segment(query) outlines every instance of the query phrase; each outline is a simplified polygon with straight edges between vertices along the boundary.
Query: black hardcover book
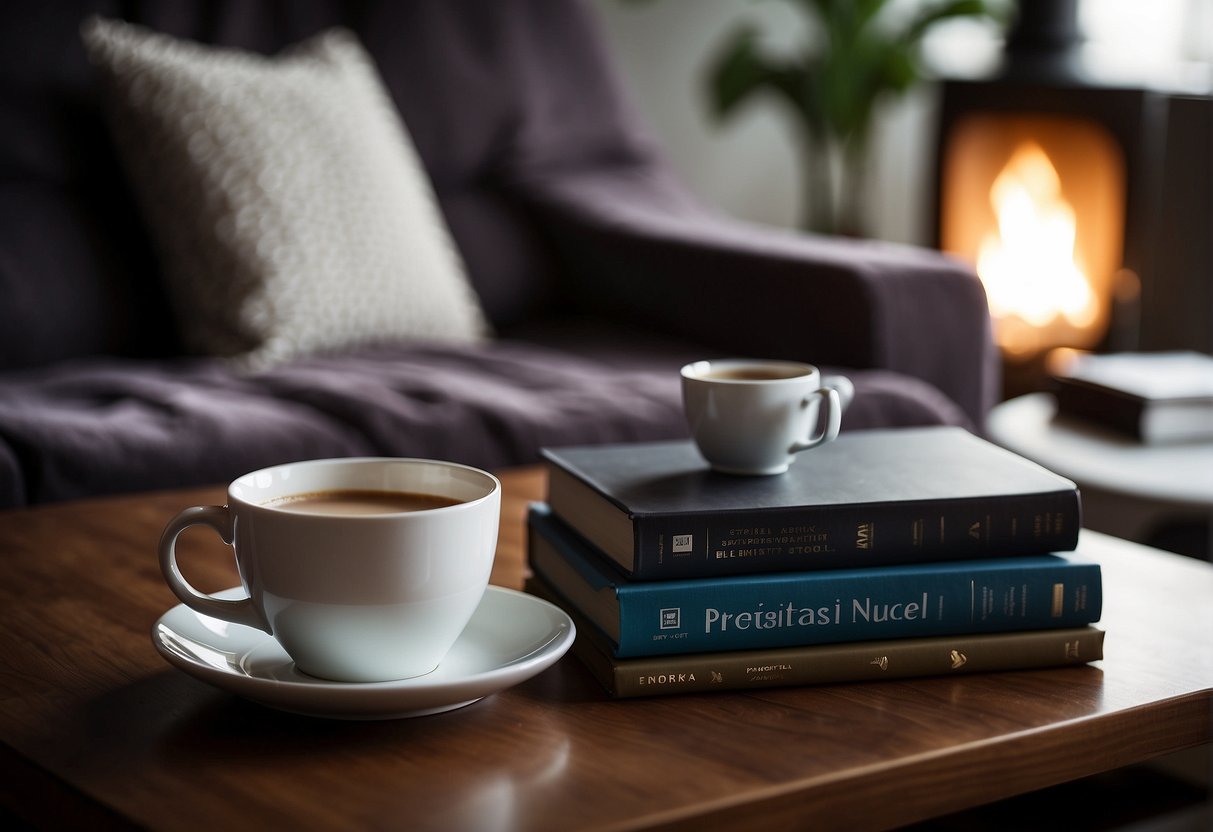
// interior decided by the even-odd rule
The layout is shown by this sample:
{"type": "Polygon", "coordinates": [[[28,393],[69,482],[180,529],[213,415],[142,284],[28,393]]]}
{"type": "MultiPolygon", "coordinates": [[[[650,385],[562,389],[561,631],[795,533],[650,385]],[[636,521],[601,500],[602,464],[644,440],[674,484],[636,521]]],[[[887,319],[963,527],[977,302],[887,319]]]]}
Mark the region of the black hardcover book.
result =
{"type": "Polygon", "coordinates": [[[744,477],[713,472],[690,441],[544,449],[550,480],[548,503],[556,514],[615,561],[634,580],[686,578],[798,570],[841,568],[1068,551],[1076,547],[1081,518],[1076,484],[959,428],[934,427],[855,432],[801,455],[784,475],[744,477]]]}
{"type": "Polygon", "coordinates": [[[1127,353],[1081,356],[1065,373],[1054,378],[1059,413],[1089,421],[1121,432],[1148,444],[1155,444],[1213,440],[1213,357],[1193,352],[1160,352],[1156,353],[1127,353]]]}

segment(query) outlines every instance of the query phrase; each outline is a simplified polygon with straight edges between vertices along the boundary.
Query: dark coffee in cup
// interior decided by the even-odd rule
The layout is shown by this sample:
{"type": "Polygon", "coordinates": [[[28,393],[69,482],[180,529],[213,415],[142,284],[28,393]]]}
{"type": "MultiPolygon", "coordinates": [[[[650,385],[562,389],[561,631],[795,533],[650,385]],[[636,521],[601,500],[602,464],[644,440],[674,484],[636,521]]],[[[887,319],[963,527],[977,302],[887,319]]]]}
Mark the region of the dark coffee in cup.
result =
{"type": "Polygon", "coordinates": [[[714,380],[759,381],[780,380],[800,377],[806,375],[806,371],[796,368],[783,368],[775,366],[755,365],[740,367],[719,369],[703,374],[701,378],[714,380]]]}
{"type": "Polygon", "coordinates": [[[263,504],[269,507],[304,514],[343,515],[368,515],[420,511],[446,507],[458,504],[459,500],[436,495],[410,492],[342,489],[287,495],[263,504]]]}

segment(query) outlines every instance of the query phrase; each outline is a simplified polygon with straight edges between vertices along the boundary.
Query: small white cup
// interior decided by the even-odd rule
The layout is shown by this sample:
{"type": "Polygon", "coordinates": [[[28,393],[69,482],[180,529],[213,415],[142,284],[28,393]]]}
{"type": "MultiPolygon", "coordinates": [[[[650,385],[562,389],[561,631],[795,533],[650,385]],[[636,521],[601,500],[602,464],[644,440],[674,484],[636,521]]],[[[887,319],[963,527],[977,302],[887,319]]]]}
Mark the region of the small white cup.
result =
{"type": "Polygon", "coordinates": [[[683,403],[693,439],[714,470],[732,474],[771,475],[785,472],[797,454],[837,438],[843,412],[853,398],[854,388],[850,380],[842,376],[823,377],[815,366],[798,362],[758,359],[732,359],[694,362],[681,368],[683,403]]]}
{"type": "Polygon", "coordinates": [[[304,673],[334,681],[369,682],[404,679],[432,672],[452,647],[477,608],[486,589],[495,554],[502,488],[495,476],[474,468],[441,461],[387,458],[349,458],[291,463],[246,474],[229,485],[227,506],[197,506],[183,510],[166,526],[159,543],[160,566],[168,585],[182,602],[202,615],[259,629],[273,635],[304,673]],[[207,525],[234,547],[236,563],[248,599],[223,600],[201,593],[186,581],[177,565],[175,546],[178,534],[191,525],[207,525]],[[444,507],[352,515],[290,508],[283,499],[329,492],[382,492],[430,495],[457,501],[444,507]]]}

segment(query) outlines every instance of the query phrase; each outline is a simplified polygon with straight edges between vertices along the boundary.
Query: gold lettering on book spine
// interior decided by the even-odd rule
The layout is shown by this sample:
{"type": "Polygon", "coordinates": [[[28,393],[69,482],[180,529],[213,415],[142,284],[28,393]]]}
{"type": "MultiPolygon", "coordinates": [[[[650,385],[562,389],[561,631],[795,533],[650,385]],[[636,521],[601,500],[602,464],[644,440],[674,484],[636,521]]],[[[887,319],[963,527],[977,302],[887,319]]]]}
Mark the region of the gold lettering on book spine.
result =
{"type": "Polygon", "coordinates": [[[1057,583],[1053,585],[1052,594],[1052,602],[1051,617],[1061,617],[1064,611],[1065,586],[1064,583],[1057,583]]]}
{"type": "Polygon", "coordinates": [[[872,549],[874,541],[874,523],[870,522],[861,523],[857,526],[855,547],[860,550],[868,550],[872,549]]]}

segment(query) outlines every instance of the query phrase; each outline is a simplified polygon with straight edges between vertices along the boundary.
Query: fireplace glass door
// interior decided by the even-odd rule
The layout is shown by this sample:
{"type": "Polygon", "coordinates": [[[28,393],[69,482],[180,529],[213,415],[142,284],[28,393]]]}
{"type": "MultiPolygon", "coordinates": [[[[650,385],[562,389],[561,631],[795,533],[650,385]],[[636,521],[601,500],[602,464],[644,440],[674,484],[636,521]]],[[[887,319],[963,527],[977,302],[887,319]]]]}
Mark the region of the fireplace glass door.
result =
{"type": "Polygon", "coordinates": [[[940,247],[975,265],[989,297],[998,343],[1009,360],[1030,360],[1055,347],[1093,348],[1107,332],[1112,291],[1123,262],[1125,215],[1125,161],[1117,142],[1103,126],[1086,118],[1032,113],[972,113],[957,120],[943,141],[940,200],[940,247]]]}

